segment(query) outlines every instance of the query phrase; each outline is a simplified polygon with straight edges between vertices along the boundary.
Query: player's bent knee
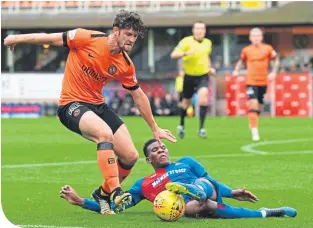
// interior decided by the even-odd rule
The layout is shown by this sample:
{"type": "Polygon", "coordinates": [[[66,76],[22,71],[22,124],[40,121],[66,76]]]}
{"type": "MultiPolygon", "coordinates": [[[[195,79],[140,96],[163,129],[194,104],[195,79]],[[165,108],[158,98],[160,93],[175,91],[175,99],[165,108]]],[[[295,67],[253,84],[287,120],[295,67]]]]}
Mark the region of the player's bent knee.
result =
{"type": "Polygon", "coordinates": [[[95,142],[97,143],[104,142],[108,142],[113,143],[113,141],[114,137],[112,132],[107,132],[103,130],[95,132],[95,142]]]}
{"type": "Polygon", "coordinates": [[[137,151],[136,150],[131,152],[129,151],[128,151],[124,154],[121,156],[119,156],[119,159],[124,163],[128,165],[134,165],[137,161],[139,159],[139,155],[137,151]]]}

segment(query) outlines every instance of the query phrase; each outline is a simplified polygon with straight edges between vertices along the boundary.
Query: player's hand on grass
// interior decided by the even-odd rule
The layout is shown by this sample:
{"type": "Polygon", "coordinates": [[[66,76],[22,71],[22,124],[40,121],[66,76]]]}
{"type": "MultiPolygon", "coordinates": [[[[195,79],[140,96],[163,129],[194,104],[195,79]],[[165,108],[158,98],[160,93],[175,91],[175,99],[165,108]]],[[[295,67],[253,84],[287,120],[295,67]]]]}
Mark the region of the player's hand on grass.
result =
{"type": "Polygon", "coordinates": [[[71,186],[67,185],[66,185],[62,187],[60,193],[60,197],[64,199],[71,204],[76,205],[83,206],[84,202],[84,199],[80,197],[77,193],[71,186]]]}
{"type": "Polygon", "coordinates": [[[153,134],[155,139],[161,144],[161,139],[165,139],[173,143],[175,143],[177,141],[175,136],[171,135],[173,134],[169,131],[170,130],[158,128],[155,130],[153,130],[153,134]]]}
{"type": "Polygon", "coordinates": [[[248,201],[254,203],[259,200],[258,199],[254,194],[253,194],[249,191],[248,191],[244,188],[242,189],[232,190],[232,198],[233,198],[240,201],[248,201]]]}
{"type": "Polygon", "coordinates": [[[276,72],[271,72],[268,76],[268,80],[271,81],[273,81],[276,77],[276,72]]]}
{"type": "Polygon", "coordinates": [[[11,35],[7,36],[4,40],[4,45],[10,48],[10,51],[14,52],[12,51],[14,51],[14,47],[15,47],[17,43],[16,39],[16,35],[11,35]]]}

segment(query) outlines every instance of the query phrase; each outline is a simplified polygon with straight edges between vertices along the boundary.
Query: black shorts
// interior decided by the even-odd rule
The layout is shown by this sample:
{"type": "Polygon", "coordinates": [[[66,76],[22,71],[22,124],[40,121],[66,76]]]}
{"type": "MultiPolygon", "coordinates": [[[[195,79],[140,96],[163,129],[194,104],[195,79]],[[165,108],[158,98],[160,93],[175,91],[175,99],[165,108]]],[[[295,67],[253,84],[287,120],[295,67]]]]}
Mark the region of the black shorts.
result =
{"type": "Polygon", "coordinates": [[[79,127],[79,122],[83,114],[88,111],[92,111],[104,121],[111,129],[114,134],[124,122],[121,119],[106,103],[100,104],[93,104],[82,102],[72,102],[63,106],[59,106],[57,113],[60,120],[62,124],[70,130],[75,132],[81,135],[79,127]]]}
{"type": "Polygon", "coordinates": [[[257,86],[247,85],[247,95],[249,100],[252,99],[257,99],[260,104],[263,104],[264,102],[264,98],[266,93],[267,87],[268,86],[257,86]]]}
{"type": "Polygon", "coordinates": [[[183,98],[189,99],[192,98],[193,94],[199,90],[200,88],[204,87],[208,88],[209,78],[208,74],[206,74],[199,76],[192,76],[185,74],[184,78],[183,89],[183,98]]]}

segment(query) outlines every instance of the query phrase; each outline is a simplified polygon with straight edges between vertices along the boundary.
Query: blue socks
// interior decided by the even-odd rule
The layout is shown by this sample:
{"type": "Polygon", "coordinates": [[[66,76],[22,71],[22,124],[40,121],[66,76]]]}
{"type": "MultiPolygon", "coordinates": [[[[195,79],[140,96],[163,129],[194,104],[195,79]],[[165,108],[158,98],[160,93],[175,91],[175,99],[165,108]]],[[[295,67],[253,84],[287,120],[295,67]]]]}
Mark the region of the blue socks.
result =
{"type": "Polygon", "coordinates": [[[263,217],[263,215],[260,211],[247,209],[245,208],[233,207],[226,204],[217,204],[216,215],[217,215],[221,218],[262,218],[266,216],[264,215],[263,217]]]}

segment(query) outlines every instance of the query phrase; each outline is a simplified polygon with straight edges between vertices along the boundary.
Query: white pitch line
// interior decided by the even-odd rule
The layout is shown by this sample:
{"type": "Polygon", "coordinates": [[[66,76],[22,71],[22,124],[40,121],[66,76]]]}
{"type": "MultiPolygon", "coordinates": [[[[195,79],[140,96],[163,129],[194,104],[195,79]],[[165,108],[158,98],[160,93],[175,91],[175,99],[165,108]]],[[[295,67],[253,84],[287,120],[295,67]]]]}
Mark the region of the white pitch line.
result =
{"type": "Polygon", "coordinates": [[[17,225],[18,227],[29,228],[84,228],[86,227],[82,227],[66,226],[58,226],[42,225],[17,225]]]}
{"type": "MultiPolygon", "coordinates": [[[[313,154],[313,151],[290,151],[288,152],[274,152],[266,154],[243,153],[235,154],[226,154],[208,155],[204,155],[194,156],[192,157],[199,158],[222,158],[241,157],[247,157],[251,156],[264,155],[268,156],[273,155],[273,156],[288,155],[313,154]]],[[[79,161],[69,162],[49,163],[29,164],[6,165],[3,165],[2,168],[12,169],[17,168],[30,168],[41,167],[62,166],[68,165],[89,164],[94,164],[98,163],[94,160],[90,161],[79,161]]],[[[171,158],[175,159],[179,159],[185,156],[171,156],[171,158]]],[[[145,159],[140,157],[139,161],[145,161],[145,159]]]]}
{"type": "MultiPolygon", "coordinates": [[[[283,144],[293,143],[298,142],[304,142],[313,141],[313,138],[305,138],[301,139],[296,139],[282,140],[268,141],[256,143],[252,143],[241,147],[241,150],[246,152],[251,153],[262,155],[266,155],[273,154],[272,152],[268,152],[260,150],[252,149],[255,147],[261,146],[264,145],[283,144]]],[[[290,151],[285,153],[290,153],[293,154],[294,152],[303,153],[312,152],[313,154],[313,151],[290,151]]],[[[279,153],[284,153],[286,152],[276,152],[279,153]]]]}

